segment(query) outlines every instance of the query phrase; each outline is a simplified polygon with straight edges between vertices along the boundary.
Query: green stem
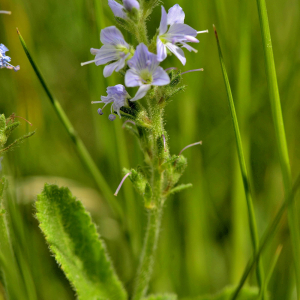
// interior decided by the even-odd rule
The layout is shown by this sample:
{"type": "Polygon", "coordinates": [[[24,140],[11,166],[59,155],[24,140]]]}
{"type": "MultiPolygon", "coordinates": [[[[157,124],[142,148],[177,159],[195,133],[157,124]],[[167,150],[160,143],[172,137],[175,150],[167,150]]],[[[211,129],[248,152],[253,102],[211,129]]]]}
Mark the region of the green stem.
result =
{"type": "Polygon", "coordinates": [[[159,107],[157,98],[152,100],[149,104],[150,113],[153,127],[151,133],[153,142],[152,157],[152,202],[151,209],[148,210],[148,221],[146,234],[136,280],[133,300],[141,300],[146,294],[151,277],[156,249],[158,241],[163,209],[162,182],[162,172],[160,166],[160,154],[158,140],[163,135],[163,129],[162,114],[163,110],[159,107]]]}
{"type": "MultiPolygon", "coordinates": [[[[252,244],[254,253],[256,253],[259,247],[259,241],[253,205],[251,193],[250,188],[250,184],[248,176],[247,171],[243,150],[241,137],[234,103],[231,90],[229,81],[224,62],[216,28],[214,27],[218,48],[220,61],[227,93],[233,124],[234,129],[238,155],[240,166],[241,173],[244,187],[248,211],[249,224],[252,244]]],[[[263,285],[264,279],[264,274],[262,266],[260,259],[258,263],[257,274],[257,280],[260,287],[263,285]]]]}
{"type": "MultiPolygon", "coordinates": [[[[282,113],[276,72],[272,46],[271,37],[265,0],[257,0],[258,13],[260,22],[264,54],[267,79],[272,112],[273,119],[276,135],[278,149],[285,192],[286,197],[291,191],[291,175],[289,158],[282,113]]],[[[297,218],[297,212],[296,205],[294,204],[289,207],[288,211],[289,227],[291,235],[291,240],[293,249],[295,268],[296,277],[297,299],[300,299],[300,243],[299,224],[297,218]]]]}
{"type": "Polygon", "coordinates": [[[50,91],[39,70],[28,50],[26,44],[19,31],[17,30],[22,46],[33,68],[49,99],[53,106],[55,111],[63,124],[73,142],[74,142],[76,149],[81,159],[93,177],[97,185],[102,192],[116,216],[123,220],[123,213],[120,206],[114,197],[112,192],[109,186],[93,160],[85,146],[75,130],[71,123],[60,104],[54,97],[50,91]]]}
{"type": "Polygon", "coordinates": [[[161,222],[162,210],[162,206],[148,210],[148,220],[146,236],[145,237],[144,244],[139,267],[136,280],[134,293],[133,300],[139,300],[143,298],[146,294],[152,273],[153,266],[154,260],[154,256],[157,246],[158,241],[161,222]]]}

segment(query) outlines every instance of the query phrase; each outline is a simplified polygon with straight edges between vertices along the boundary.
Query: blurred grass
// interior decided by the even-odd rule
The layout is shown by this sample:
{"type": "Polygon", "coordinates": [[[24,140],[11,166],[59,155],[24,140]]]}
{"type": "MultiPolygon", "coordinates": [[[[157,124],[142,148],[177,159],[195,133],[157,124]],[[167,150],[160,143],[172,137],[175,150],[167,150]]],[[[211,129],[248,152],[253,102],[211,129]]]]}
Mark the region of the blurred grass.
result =
{"type": "MultiPolygon", "coordinates": [[[[186,92],[178,95],[166,110],[171,152],[177,153],[188,144],[202,140],[203,146],[190,149],[184,153],[189,162],[189,167],[182,179],[182,183],[193,182],[193,188],[169,199],[163,223],[154,275],[151,285],[151,292],[175,292],[184,297],[216,292],[228,284],[237,283],[251,254],[251,247],[244,209],[236,206],[236,200],[245,197],[237,173],[237,159],[233,132],[212,27],[215,23],[222,38],[222,49],[237,109],[253,188],[258,229],[261,235],[283,200],[283,186],[269,101],[260,31],[255,1],[213,0],[167,1],[163,3],[168,8],[178,2],[186,12],[186,23],[199,30],[209,29],[211,33],[200,35],[199,54],[186,52],[187,64],[184,68],[174,56],[162,64],[166,67],[176,66],[184,70],[204,67],[205,72],[184,74],[184,83],[188,85],[186,92]],[[243,5],[247,5],[247,17],[243,5]]],[[[1,9],[13,11],[11,16],[0,16],[0,42],[7,46],[13,63],[22,66],[18,73],[5,70],[0,71],[0,111],[8,115],[13,112],[28,119],[37,130],[36,135],[6,157],[5,171],[10,174],[19,182],[35,176],[54,176],[73,180],[83,187],[96,189],[93,180],[80,161],[69,139],[39,83],[19,43],[15,28],[19,28],[50,89],[54,92],[113,191],[117,187],[123,174],[120,156],[122,152],[120,137],[125,139],[128,156],[128,167],[134,167],[143,162],[139,147],[133,136],[121,128],[121,122],[113,124],[104,116],[97,115],[97,106],[89,104],[105,94],[106,87],[102,74],[103,67],[92,65],[81,67],[80,62],[92,59],[88,49],[100,47],[99,32],[101,24],[113,25],[113,16],[105,0],[67,1],[1,0],[1,9]],[[99,20],[96,5],[103,5],[105,20],[99,20]]],[[[298,0],[284,1],[275,0],[267,2],[281,100],[293,177],[299,172],[300,166],[300,117],[300,87],[300,43],[298,36],[300,25],[300,4],[298,0]]],[[[20,212],[25,237],[30,239],[27,259],[37,291],[38,299],[53,299],[59,295],[61,299],[75,299],[68,283],[50,255],[33,217],[32,203],[17,205],[20,212]]],[[[271,268],[275,251],[280,243],[283,248],[269,285],[274,300],[295,299],[294,273],[291,259],[292,253],[286,219],[284,225],[263,254],[266,271],[271,268]]],[[[103,233],[116,268],[127,288],[131,290],[137,259],[130,249],[128,238],[116,233],[121,230],[111,217],[109,210],[103,208],[101,216],[91,206],[90,210],[99,225],[99,232],[103,233]]],[[[138,244],[145,226],[146,216],[142,209],[142,200],[134,193],[135,210],[128,210],[128,197],[131,187],[128,180],[117,199],[127,214],[128,221],[136,217],[136,224],[131,224],[138,244]]],[[[156,8],[152,17],[150,34],[154,32],[160,21],[160,9],[156,8]]],[[[20,136],[29,130],[25,122],[16,134],[20,136]]],[[[101,194],[97,199],[104,208],[103,198],[101,194]]],[[[116,75],[113,80],[118,83],[122,78],[116,75]]],[[[251,276],[249,283],[255,284],[255,276],[251,276]]],[[[17,195],[20,203],[25,196],[17,195]]],[[[135,39],[125,34],[128,40],[135,39]]]]}

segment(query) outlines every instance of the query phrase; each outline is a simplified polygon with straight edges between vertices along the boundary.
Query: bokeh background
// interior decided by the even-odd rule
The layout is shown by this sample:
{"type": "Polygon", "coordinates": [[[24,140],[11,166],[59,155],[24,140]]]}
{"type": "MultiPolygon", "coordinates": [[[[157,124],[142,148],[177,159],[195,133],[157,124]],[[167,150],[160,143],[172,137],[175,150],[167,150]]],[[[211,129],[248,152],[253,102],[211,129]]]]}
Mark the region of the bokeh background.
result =
{"type": "MultiPolygon", "coordinates": [[[[260,31],[255,1],[237,0],[167,0],[162,2],[166,9],[179,2],[186,14],[186,23],[198,30],[208,29],[210,33],[199,35],[198,54],[186,52],[187,64],[183,67],[174,56],[163,62],[164,68],[177,67],[184,71],[196,68],[204,68],[204,72],[184,74],[184,82],[187,86],[186,92],[177,95],[166,109],[166,128],[169,133],[171,153],[177,153],[188,144],[202,140],[203,146],[189,149],[184,153],[190,164],[180,183],[192,183],[194,187],[169,199],[166,206],[150,292],[175,292],[182,298],[217,292],[225,286],[237,283],[251,254],[245,198],[239,169],[232,125],[212,25],[217,26],[236,106],[248,168],[250,173],[258,228],[261,235],[283,201],[283,187],[267,88],[260,31]]],[[[33,127],[24,122],[13,137],[20,136],[35,128],[36,134],[4,158],[4,173],[10,177],[11,201],[17,202],[23,239],[17,240],[33,283],[32,288],[38,299],[75,299],[74,293],[49,251],[34,216],[34,202],[45,182],[68,186],[91,213],[107,246],[116,269],[126,288],[130,291],[138,262],[147,217],[141,199],[132,188],[130,181],[126,182],[117,198],[125,211],[127,224],[120,226],[113,217],[92,177],[80,160],[72,142],[54,111],[23,51],[16,32],[17,26],[51,90],[61,104],[103,174],[113,193],[123,176],[122,167],[131,168],[143,163],[143,157],[135,137],[121,128],[123,120],[109,122],[107,109],[102,117],[97,114],[97,106],[90,103],[105,95],[106,83],[102,75],[103,67],[92,64],[82,67],[79,63],[93,59],[89,51],[91,47],[100,48],[99,34],[102,26],[114,25],[114,19],[106,0],[1,0],[0,9],[12,11],[12,16],[0,15],[0,42],[7,46],[14,65],[20,64],[21,71],[0,70],[0,112],[8,116],[13,112],[29,120],[33,127]],[[124,233],[124,226],[128,228],[133,242],[129,243],[124,233]],[[104,9],[105,18],[100,18],[100,9],[104,9]]],[[[300,170],[300,39],[300,1],[267,0],[267,4],[283,112],[293,176],[294,179],[300,170]]],[[[263,254],[264,267],[268,271],[278,245],[282,245],[283,249],[271,279],[269,287],[273,299],[295,299],[294,274],[288,226],[285,216],[283,224],[263,254]]],[[[148,23],[150,37],[160,23],[160,8],[156,7],[148,23]]],[[[111,82],[122,83],[122,77],[115,73],[111,82]]],[[[124,32],[126,40],[136,44],[134,37],[124,32]]],[[[256,285],[253,273],[247,284],[256,285]]]]}

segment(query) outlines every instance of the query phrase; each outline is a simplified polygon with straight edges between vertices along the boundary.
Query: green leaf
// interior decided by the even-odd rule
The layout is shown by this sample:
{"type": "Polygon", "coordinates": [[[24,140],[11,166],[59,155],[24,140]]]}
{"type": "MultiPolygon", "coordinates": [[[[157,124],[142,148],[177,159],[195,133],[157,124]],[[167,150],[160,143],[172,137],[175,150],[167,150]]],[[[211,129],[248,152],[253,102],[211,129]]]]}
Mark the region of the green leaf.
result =
{"type": "Polygon", "coordinates": [[[78,298],[84,300],[120,300],[127,299],[126,293],[115,273],[106,251],[103,241],[100,240],[95,226],[92,222],[90,215],[85,210],[81,202],[74,198],[68,188],[59,188],[55,185],[50,185],[46,184],[42,193],[38,197],[38,201],[36,202],[37,218],[51,250],[54,254],[56,259],[78,295],[78,298]]]}
{"type": "MultiPolygon", "coordinates": [[[[233,293],[235,289],[235,287],[226,287],[224,290],[219,293],[212,295],[201,296],[194,298],[185,298],[181,300],[229,300],[233,293]]],[[[241,291],[237,299],[238,300],[255,300],[258,298],[259,292],[258,288],[254,287],[244,287],[241,291]]]]}
{"type": "Polygon", "coordinates": [[[146,298],[143,298],[143,300],[177,300],[177,295],[173,294],[159,294],[155,295],[151,295],[146,298]]]}

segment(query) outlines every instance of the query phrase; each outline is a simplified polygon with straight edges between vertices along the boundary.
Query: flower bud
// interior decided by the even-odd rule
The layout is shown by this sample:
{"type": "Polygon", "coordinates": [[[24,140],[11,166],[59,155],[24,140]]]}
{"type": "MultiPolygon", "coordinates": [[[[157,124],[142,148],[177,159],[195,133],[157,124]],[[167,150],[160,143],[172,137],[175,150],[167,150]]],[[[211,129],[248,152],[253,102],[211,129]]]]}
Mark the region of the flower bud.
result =
{"type": "Polygon", "coordinates": [[[127,11],[131,11],[134,7],[135,8],[138,10],[140,9],[140,5],[138,1],[136,0],[123,0],[123,2],[124,6],[127,11]]]}
{"type": "Polygon", "coordinates": [[[97,111],[99,115],[103,115],[104,114],[101,108],[100,107],[97,111]]]}
{"type": "Polygon", "coordinates": [[[108,118],[110,121],[114,121],[116,118],[117,117],[113,114],[110,114],[108,118]]]}

